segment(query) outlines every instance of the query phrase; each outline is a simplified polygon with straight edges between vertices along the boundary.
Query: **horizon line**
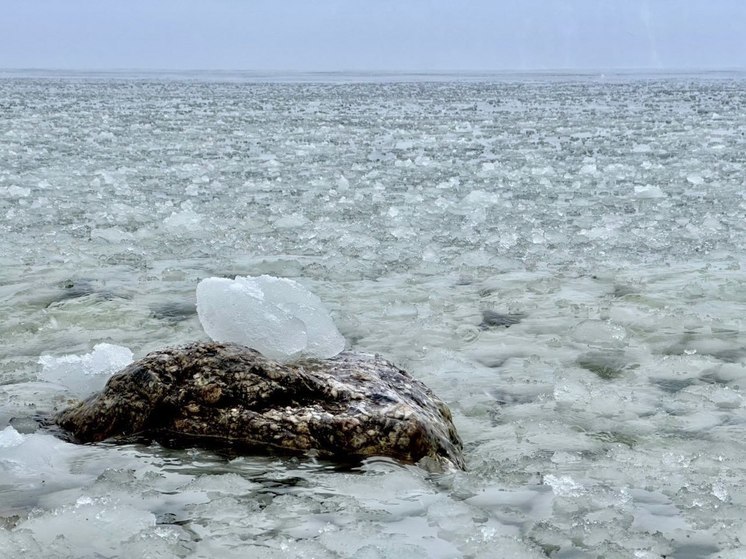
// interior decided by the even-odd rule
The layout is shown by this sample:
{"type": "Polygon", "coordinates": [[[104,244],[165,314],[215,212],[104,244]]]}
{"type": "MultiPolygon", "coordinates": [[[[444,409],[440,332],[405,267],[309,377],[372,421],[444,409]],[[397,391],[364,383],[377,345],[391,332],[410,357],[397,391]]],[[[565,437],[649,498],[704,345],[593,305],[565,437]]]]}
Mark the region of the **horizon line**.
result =
{"type": "Polygon", "coordinates": [[[465,83],[496,83],[523,82],[530,83],[656,81],[706,80],[721,81],[737,81],[746,80],[746,68],[721,69],[705,68],[659,69],[655,68],[565,69],[476,70],[265,70],[118,68],[98,69],[44,68],[24,68],[0,69],[0,80],[95,81],[146,81],[251,84],[328,84],[465,83]]]}
{"type": "Polygon", "coordinates": [[[30,67],[0,67],[0,72],[51,72],[110,73],[127,72],[156,73],[160,72],[173,73],[231,73],[292,75],[297,74],[366,74],[370,75],[391,74],[413,75],[464,74],[576,73],[581,74],[616,73],[691,73],[746,72],[746,67],[624,67],[564,67],[508,68],[435,69],[431,68],[411,69],[357,69],[353,68],[341,69],[285,69],[279,68],[267,69],[245,68],[176,68],[162,67],[158,68],[140,67],[30,67]]]}

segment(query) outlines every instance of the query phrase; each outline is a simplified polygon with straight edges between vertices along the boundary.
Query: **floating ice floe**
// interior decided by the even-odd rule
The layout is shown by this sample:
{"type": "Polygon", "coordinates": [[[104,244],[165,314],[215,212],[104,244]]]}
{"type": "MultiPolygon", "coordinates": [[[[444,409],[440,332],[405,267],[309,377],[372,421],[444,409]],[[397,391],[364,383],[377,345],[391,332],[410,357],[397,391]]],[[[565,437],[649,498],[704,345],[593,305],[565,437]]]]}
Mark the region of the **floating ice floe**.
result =
{"type": "Polygon", "coordinates": [[[665,198],[666,194],[662,190],[661,188],[655,185],[645,184],[647,185],[635,185],[634,190],[635,197],[640,198],[665,198]]]}
{"type": "Polygon", "coordinates": [[[84,397],[103,388],[111,375],[131,363],[133,359],[133,352],[126,347],[105,343],[94,345],[93,352],[81,355],[68,355],[57,357],[42,354],[38,362],[43,366],[39,376],[42,380],[63,385],[72,393],[79,397],[84,397]]]}
{"type": "Polygon", "coordinates": [[[12,185],[7,187],[0,187],[0,197],[15,198],[23,198],[27,197],[31,194],[31,190],[28,188],[12,185]]]}
{"type": "Polygon", "coordinates": [[[255,349],[269,358],[286,361],[302,356],[322,358],[334,357],[344,349],[345,341],[337,329],[328,311],[318,297],[293,280],[263,275],[256,277],[237,277],[233,280],[214,277],[203,279],[197,287],[197,310],[200,321],[205,331],[214,341],[238,343],[255,349]]]}
{"type": "MultiPolygon", "coordinates": [[[[75,459],[81,456],[80,450],[70,443],[65,442],[48,433],[21,434],[10,425],[0,431],[0,478],[7,487],[14,487],[30,493],[35,493],[41,490],[53,490],[73,484],[90,475],[89,473],[73,472],[71,465],[75,459]]],[[[5,494],[2,505],[9,507],[25,502],[33,502],[19,495],[5,494]]]]}
{"type": "Polygon", "coordinates": [[[16,431],[11,425],[0,431],[0,448],[5,448],[14,447],[20,445],[23,441],[23,436],[16,431]]]}

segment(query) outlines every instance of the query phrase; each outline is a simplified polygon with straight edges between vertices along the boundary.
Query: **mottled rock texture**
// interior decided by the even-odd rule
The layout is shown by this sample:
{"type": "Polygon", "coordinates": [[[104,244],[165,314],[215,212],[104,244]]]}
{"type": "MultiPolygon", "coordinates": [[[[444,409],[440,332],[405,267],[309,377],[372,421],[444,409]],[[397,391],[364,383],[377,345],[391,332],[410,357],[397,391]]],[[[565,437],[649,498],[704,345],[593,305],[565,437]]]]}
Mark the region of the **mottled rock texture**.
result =
{"type": "Polygon", "coordinates": [[[374,456],[387,456],[409,463],[419,463],[429,468],[463,468],[462,445],[454,427],[449,409],[424,385],[387,361],[367,354],[345,353],[326,360],[309,359],[285,364],[270,360],[253,350],[239,344],[199,343],[156,351],[133,363],[111,378],[103,391],[59,413],[54,420],[78,442],[123,441],[135,438],[229,447],[245,452],[316,453],[323,458],[348,461],[374,456]]]}

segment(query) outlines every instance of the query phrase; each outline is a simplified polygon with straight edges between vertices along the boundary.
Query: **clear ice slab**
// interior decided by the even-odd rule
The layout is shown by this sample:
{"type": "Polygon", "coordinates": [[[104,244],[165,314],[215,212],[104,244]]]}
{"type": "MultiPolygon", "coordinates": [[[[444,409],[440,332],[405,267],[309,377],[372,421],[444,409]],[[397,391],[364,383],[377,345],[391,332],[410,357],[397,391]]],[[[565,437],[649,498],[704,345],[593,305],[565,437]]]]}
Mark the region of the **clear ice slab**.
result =
{"type": "Polygon", "coordinates": [[[264,275],[256,277],[237,277],[232,279],[213,277],[202,280],[197,286],[197,310],[200,321],[205,331],[213,341],[237,343],[255,349],[267,357],[278,360],[287,361],[303,356],[307,357],[328,358],[335,356],[344,349],[345,341],[337,329],[328,311],[318,297],[294,280],[264,275]]]}

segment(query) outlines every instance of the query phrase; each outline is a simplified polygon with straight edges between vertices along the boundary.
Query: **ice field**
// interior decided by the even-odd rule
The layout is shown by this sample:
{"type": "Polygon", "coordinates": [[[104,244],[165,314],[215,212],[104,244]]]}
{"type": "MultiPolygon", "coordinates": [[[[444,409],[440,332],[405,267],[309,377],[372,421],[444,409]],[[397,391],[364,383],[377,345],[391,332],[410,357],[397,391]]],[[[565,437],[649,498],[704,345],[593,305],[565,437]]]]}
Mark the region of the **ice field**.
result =
{"type": "MultiPolygon", "coordinates": [[[[746,76],[530,76],[381,78],[275,79],[272,83],[232,76],[59,75],[44,77],[3,76],[0,80],[0,557],[510,558],[743,558],[746,553],[746,76]],[[449,405],[465,445],[467,472],[439,476],[381,458],[347,469],[309,458],[241,457],[153,446],[71,445],[36,427],[35,419],[99,387],[110,372],[156,348],[207,338],[196,312],[197,285],[204,279],[263,275],[293,280],[319,297],[349,349],[381,353],[427,384],[449,405]]],[[[309,336],[288,351],[305,351],[309,336]]]]}

